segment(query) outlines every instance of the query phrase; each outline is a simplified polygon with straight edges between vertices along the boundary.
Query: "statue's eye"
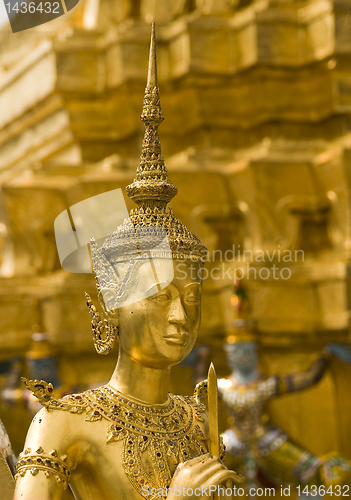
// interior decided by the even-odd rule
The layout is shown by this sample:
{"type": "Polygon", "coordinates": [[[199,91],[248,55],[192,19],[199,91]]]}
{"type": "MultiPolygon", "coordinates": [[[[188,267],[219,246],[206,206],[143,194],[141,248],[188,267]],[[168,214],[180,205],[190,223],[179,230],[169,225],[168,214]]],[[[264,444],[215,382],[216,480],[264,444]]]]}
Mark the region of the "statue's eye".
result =
{"type": "Polygon", "coordinates": [[[185,303],[189,304],[190,305],[196,305],[200,303],[200,296],[196,294],[187,294],[184,299],[185,303]]]}
{"type": "Polygon", "coordinates": [[[169,300],[170,298],[170,296],[166,293],[160,293],[152,297],[153,300],[160,302],[165,302],[169,300]]]}
{"type": "Polygon", "coordinates": [[[194,283],[190,283],[192,284],[187,285],[183,291],[182,298],[184,304],[195,306],[193,305],[199,305],[201,301],[201,288],[200,284],[194,283]]]}

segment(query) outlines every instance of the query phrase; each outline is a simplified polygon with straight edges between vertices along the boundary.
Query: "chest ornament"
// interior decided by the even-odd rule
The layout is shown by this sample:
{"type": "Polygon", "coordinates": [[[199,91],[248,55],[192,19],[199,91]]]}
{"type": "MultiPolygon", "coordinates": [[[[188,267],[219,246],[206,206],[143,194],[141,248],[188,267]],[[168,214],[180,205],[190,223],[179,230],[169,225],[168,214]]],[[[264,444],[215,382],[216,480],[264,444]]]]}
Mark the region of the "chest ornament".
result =
{"type": "Polygon", "coordinates": [[[145,495],[146,487],[165,490],[169,486],[176,467],[181,462],[207,452],[207,438],[199,424],[204,423],[205,406],[196,392],[195,397],[181,396],[169,394],[167,403],[157,405],[146,405],[139,401],[129,398],[108,385],[79,394],[68,395],[60,399],[54,398],[52,385],[42,381],[29,381],[24,379],[25,384],[48,410],[68,411],[72,413],[85,413],[85,420],[92,422],[103,419],[108,422],[106,439],[107,443],[122,441],[122,459],[124,470],[133,487],[141,494],[145,495]]]}

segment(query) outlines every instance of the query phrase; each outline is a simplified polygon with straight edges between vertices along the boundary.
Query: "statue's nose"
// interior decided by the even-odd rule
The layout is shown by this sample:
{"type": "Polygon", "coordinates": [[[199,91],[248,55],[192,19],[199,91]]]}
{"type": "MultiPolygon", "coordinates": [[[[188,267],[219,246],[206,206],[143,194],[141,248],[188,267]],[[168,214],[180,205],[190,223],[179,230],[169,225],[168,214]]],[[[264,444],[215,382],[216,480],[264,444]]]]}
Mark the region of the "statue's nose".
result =
{"type": "Polygon", "coordinates": [[[181,302],[180,297],[177,297],[173,299],[169,316],[169,322],[177,325],[182,326],[186,324],[188,320],[186,312],[181,302]]]}

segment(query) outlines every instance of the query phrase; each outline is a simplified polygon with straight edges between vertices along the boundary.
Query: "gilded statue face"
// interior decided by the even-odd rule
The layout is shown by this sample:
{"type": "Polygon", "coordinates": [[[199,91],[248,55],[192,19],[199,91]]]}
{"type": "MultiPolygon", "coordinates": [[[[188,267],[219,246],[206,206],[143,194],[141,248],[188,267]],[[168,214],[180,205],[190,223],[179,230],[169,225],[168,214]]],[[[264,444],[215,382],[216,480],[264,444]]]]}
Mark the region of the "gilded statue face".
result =
{"type": "MultiPolygon", "coordinates": [[[[136,279],[145,281],[145,287],[148,297],[111,312],[110,321],[119,326],[119,332],[120,348],[135,361],[145,366],[162,368],[176,364],[182,361],[190,352],[195,343],[200,323],[201,282],[199,275],[200,266],[198,263],[173,261],[174,277],[172,281],[162,289],[153,283],[148,289],[148,264],[145,264],[145,276],[141,267],[137,274],[136,279]]],[[[162,265],[162,259],[159,259],[158,265],[162,265]]]]}
{"type": "Polygon", "coordinates": [[[226,344],[225,349],[227,353],[227,358],[229,366],[232,371],[239,370],[245,372],[249,372],[255,370],[257,366],[258,358],[257,350],[257,346],[255,342],[239,342],[232,344],[226,344]]]}

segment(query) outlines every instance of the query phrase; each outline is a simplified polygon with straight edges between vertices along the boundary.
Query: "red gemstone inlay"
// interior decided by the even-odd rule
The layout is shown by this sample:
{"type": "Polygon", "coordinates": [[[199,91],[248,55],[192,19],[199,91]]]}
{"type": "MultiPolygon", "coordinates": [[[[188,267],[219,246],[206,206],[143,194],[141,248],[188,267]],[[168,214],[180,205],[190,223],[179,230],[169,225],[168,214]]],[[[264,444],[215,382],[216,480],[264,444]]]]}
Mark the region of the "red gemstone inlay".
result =
{"type": "Polygon", "coordinates": [[[48,392],[51,392],[49,393],[53,392],[53,389],[49,387],[48,390],[48,392]]]}

